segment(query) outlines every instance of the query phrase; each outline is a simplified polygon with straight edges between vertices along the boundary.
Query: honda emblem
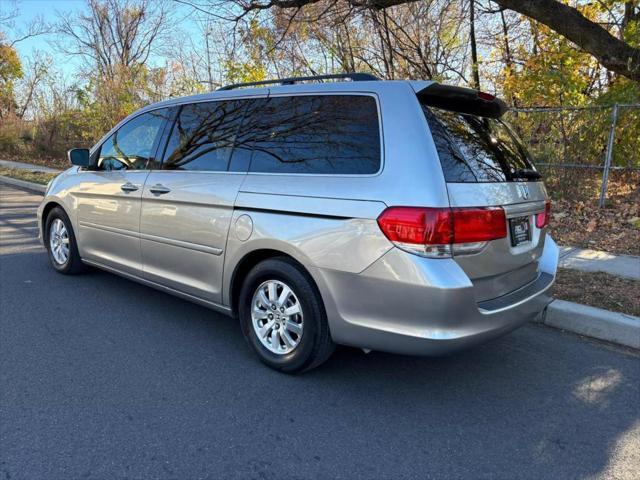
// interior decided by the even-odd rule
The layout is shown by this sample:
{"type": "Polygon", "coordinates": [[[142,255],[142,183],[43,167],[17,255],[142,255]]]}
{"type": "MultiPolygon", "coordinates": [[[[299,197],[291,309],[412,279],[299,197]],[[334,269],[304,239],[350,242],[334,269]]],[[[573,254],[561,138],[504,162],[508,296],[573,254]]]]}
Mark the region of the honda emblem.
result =
{"type": "Polygon", "coordinates": [[[517,192],[520,197],[525,200],[528,200],[530,196],[528,184],[518,183],[516,186],[517,192]]]}

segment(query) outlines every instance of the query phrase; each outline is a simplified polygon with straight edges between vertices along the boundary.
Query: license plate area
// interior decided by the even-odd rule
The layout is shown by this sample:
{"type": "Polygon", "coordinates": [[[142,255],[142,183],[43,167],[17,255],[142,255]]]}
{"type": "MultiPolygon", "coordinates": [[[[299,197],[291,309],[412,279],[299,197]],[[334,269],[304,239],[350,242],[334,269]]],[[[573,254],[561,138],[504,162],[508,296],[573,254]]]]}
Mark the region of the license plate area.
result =
{"type": "Polygon", "coordinates": [[[531,234],[530,221],[528,216],[520,216],[522,217],[509,218],[509,226],[511,242],[511,246],[515,247],[529,242],[531,241],[531,234]]]}

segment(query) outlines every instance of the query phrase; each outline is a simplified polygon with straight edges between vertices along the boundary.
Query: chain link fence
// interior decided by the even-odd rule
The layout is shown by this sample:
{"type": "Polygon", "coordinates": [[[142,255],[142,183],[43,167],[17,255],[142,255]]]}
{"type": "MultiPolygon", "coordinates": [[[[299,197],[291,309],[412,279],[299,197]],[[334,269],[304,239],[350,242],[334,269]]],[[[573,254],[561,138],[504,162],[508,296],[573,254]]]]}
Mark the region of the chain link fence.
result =
{"type": "Polygon", "coordinates": [[[636,179],[640,174],[640,104],[616,104],[605,106],[548,108],[529,108],[511,109],[505,117],[517,131],[528,146],[536,162],[536,166],[544,173],[546,181],[555,194],[563,196],[579,195],[584,196],[593,191],[596,178],[599,185],[599,205],[604,207],[610,178],[613,173],[619,178],[629,178],[636,179]]]}

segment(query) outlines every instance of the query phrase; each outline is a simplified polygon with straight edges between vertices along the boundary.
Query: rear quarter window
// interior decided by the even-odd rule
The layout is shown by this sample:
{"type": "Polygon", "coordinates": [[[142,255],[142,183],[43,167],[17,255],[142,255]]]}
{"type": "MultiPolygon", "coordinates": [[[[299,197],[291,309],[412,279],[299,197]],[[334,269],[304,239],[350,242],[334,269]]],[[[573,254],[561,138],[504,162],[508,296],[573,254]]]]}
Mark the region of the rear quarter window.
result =
{"type": "MultiPolygon", "coordinates": [[[[440,160],[446,182],[454,183],[468,183],[525,181],[522,171],[535,171],[525,148],[508,126],[500,120],[438,109],[423,106],[423,110],[429,126],[440,160]]],[[[528,178],[533,180],[538,178],[528,178]]]]}
{"type": "Polygon", "coordinates": [[[379,171],[381,163],[380,132],[377,105],[374,97],[362,95],[303,95],[255,100],[248,106],[244,122],[235,142],[234,157],[247,159],[250,172],[263,173],[328,174],[373,174],[379,171]]]}

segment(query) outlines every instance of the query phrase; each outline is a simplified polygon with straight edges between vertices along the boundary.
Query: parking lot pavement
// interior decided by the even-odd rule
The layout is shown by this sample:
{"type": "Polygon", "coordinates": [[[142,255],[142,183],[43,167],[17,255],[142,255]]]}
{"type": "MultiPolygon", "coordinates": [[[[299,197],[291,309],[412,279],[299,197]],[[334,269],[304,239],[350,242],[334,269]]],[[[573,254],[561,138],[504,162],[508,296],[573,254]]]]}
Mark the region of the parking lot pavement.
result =
{"type": "Polygon", "coordinates": [[[35,210],[39,197],[0,185],[0,479],[231,478],[285,479],[290,478],[505,478],[636,478],[640,467],[640,359],[636,353],[596,343],[540,326],[529,325],[503,338],[467,352],[446,358],[413,358],[341,348],[325,366],[301,376],[286,376],[263,367],[246,347],[236,322],[206,309],[98,270],[74,277],[58,275],[49,267],[45,251],[35,243],[35,210]]]}

